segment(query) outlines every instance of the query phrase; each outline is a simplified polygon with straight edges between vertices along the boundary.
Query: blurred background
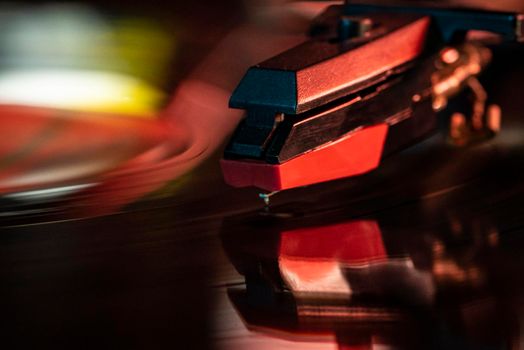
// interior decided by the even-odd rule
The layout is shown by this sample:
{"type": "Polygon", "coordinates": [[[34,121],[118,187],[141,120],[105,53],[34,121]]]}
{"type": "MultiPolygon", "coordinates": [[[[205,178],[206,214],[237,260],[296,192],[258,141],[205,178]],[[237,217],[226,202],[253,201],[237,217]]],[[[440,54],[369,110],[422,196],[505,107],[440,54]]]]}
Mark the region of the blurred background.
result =
{"type": "Polygon", "coordinates": [[[302,6],[283,10],[279,4],[230,2],[160,3],[116,2],[21,2],[0,4],[0,122],[6,136],[0,146],[0,190],[5,208],[12,207],[12,213],[41,202],[49,210],[49,204],[73,194],[75,204],[56,204],[54,208],[74,208],[83,211],[97,203],[97,214],[117,209],[160,188],[194,167],[215,152],[241,117],[227,109],[228,95],[250,65],[302,40],[305,22],[318,11],[317,6],[302,6]],[[124,177],[130,186],[122,188],[120,179],[124,177]],[[112,191],[111,199],[102,196],[112,191]]]}

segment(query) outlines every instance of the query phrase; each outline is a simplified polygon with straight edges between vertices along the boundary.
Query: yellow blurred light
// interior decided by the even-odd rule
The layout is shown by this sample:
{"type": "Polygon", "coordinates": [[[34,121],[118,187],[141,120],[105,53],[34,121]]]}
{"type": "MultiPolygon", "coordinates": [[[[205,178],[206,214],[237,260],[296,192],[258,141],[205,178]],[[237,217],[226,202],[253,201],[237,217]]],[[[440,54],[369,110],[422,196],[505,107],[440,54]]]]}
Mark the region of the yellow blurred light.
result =
{"type": "Polygon", "coordinates": [[[164,93],[144,81],[134,77],[112,72],[80,70],[54,69],[39,69],[35,70],[11,71],[0,74],[0,104],[14,104],[84,111],[101,112],[139,116],[151,117],[155,115],[160,105],[166,97],[164,93]]]}

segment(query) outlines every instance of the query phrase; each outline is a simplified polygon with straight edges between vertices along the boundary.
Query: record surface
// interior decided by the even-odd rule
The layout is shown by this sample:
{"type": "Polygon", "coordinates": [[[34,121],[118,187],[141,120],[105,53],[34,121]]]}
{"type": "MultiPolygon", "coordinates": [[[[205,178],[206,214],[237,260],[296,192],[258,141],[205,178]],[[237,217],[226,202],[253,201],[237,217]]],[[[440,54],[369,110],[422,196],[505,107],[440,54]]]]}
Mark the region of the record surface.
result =
{"type": "MultiPolygon", "coordinates": [[[[223,184],[218,163],[220,151],[171,185],[117,210],[64,215],[62,200],[40,203],[9,200],[0,216],[0,335],[6,349],[45,347],[61,348],[290,349],[380,349],[388,348],[441,349],[520,349],[524,343],[524,285],[521,277],[524,271],[524,148],[523,49],[508,47],[496,51],[493,66],[483,78],[492,99],[503,108],[503,128],[495,139],[463,149],[448,145],[445,135],[439,134],[386,160],[378,170],[364,176],[287,191],[272,197],[270,207],[265,209],[255,189],[232,189],[223,184]]],[[[88,194],[89,208],[103,207],[118,194],[110,187],[101,189],[102,196],[88,194]]],[[[116,182],[123,187],[134,187],[122,177],[116,182]]],[[[135,179],[147,178],[147,173],[134,174],[135,179]]]]}

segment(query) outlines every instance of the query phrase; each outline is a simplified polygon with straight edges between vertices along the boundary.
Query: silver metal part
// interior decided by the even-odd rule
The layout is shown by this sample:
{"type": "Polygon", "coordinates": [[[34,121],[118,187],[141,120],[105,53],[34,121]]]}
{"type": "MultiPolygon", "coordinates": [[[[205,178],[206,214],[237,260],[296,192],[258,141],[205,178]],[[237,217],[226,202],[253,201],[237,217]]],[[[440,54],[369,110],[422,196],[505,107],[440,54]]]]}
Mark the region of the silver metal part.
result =
{"type": "Polygon", "coordinates": [[[269,206],[270,202],[270,197],[274,195],[280,191],[273,191],[275,192],[265,193],[261,193],[259,194],[259,198],[261,198],[263,200],[266,207],[269,206]]]}

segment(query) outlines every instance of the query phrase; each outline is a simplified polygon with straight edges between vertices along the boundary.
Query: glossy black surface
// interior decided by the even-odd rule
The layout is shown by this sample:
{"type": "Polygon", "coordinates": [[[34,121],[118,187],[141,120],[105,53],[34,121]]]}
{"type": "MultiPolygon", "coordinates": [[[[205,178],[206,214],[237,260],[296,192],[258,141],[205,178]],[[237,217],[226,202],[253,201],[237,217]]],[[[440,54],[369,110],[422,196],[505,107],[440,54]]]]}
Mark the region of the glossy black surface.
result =
{"type": "Polygon", "coordinates": [[[61,220],[61,202],[50,207],[33,202],[31,211],[3,211],[0,232],[0,334],[3,349],[41,348],[240,349],[350,349],[371,344],[402,348],[457,349],[519,349],[522,345],[524,310],[522,273],[524,269],[524,114],[522,49],[508,48],[496,51],[494,64],[484,78],[493,100],[504,109],[503,131],[492,141],[466,148],[452,148],[440,134],[385,161],[380,169],[362,177],[293,190],[273,196],[270,212],[264,210],[255,190],[233,190],[222,183],[218,163],[219,153],[191,174],[168,196],[152,196],[110,215],[61,220]],[[265,260],[264,270],[280,276],[274,268],[279,235],[286,230],[315,228],[359,220],[375,221],[379,225],[384,245],[391,257],[409,257],[418,271],[424,272],[434,292],[430,298],[398,268],[366,275],[346,274],[347,280],[367,293],[369,299],[323,300],[315,304],[320,311],[328,304],[343,310],[336,319],[315,318],[296,323],[296,299],[264,300],[265,289],[254,300],[267,306],[260,315],[244,297],[249,284],[240,268],[250,261],[265,260]]]}

